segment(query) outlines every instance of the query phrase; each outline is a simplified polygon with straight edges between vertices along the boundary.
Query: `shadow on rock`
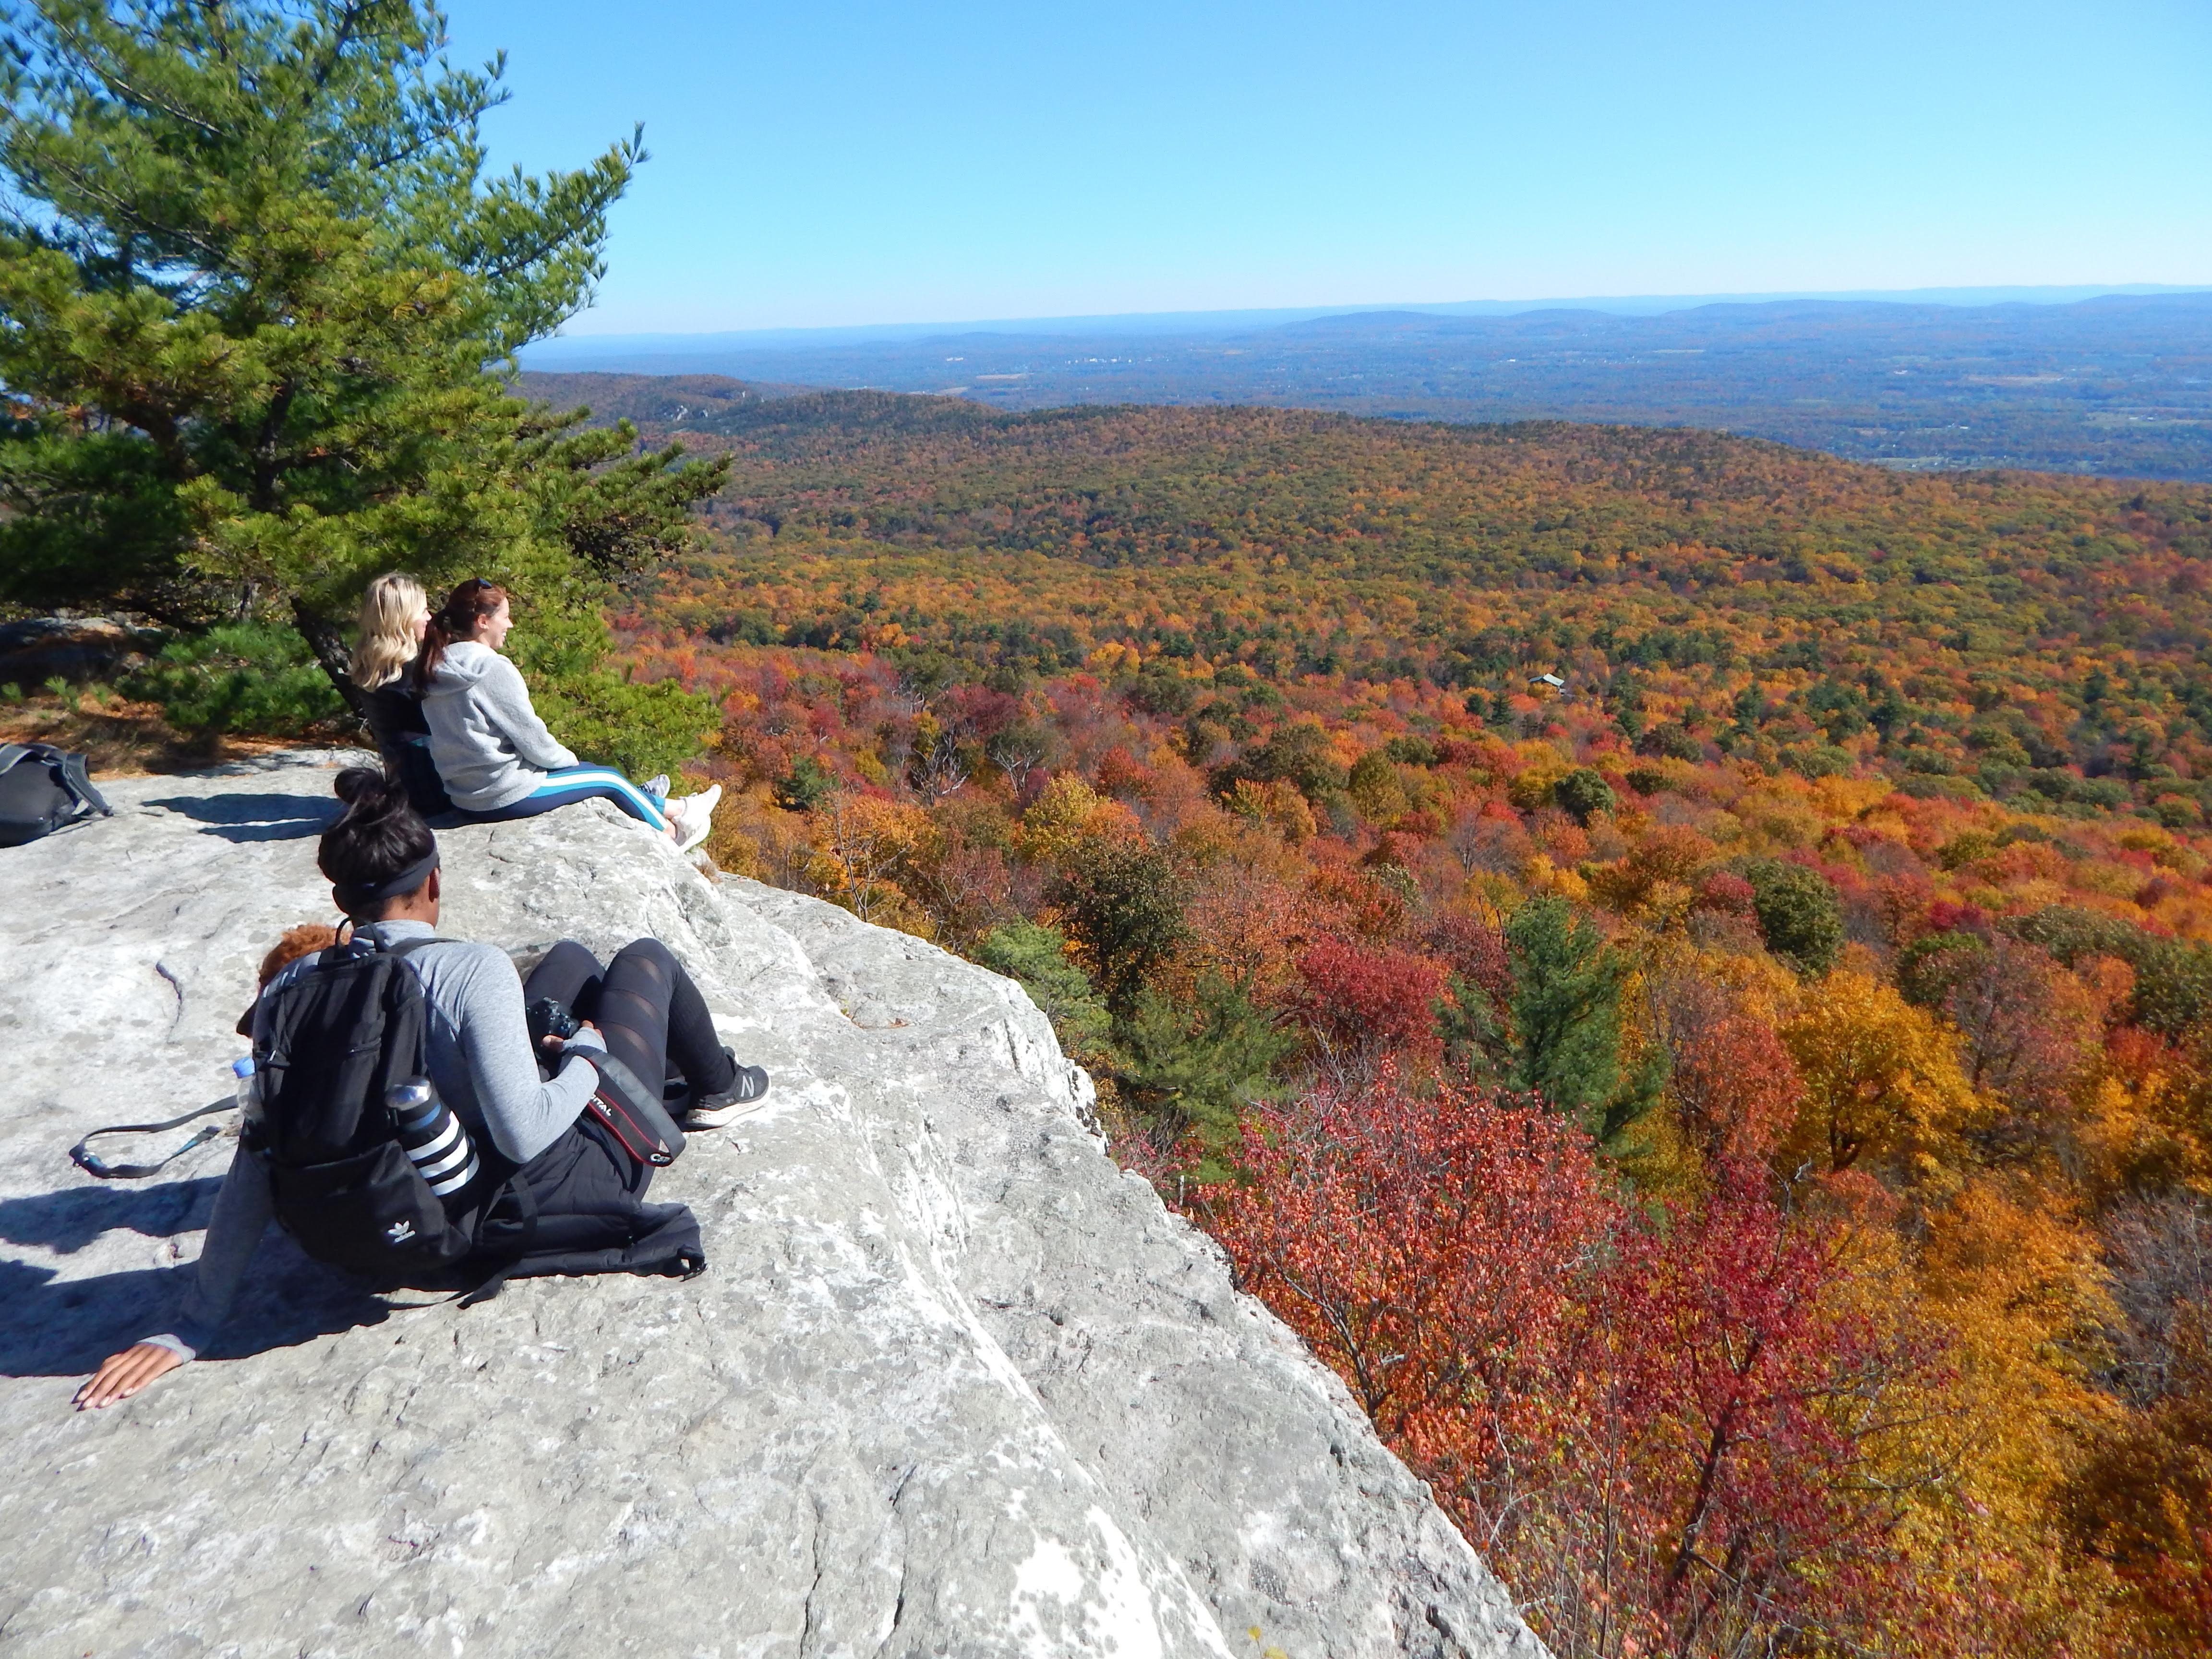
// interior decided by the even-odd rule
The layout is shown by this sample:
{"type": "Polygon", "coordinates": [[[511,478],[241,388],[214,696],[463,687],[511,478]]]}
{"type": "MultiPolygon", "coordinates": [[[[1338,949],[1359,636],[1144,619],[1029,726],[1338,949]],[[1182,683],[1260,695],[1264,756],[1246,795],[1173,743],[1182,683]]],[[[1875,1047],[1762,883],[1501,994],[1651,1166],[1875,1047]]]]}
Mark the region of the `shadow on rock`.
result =
{"type": "MultiPolygon", "coordinates": [[[[0,1376],[17,1377],[89,1374],[105,1358],[143,1336],[173,1328],[191,1271],[189,1266],[136,1269],[75,1279],[59,1279],[52,1268],[0,1260],[0,1376]]],[[[244,1295],[217,1342],[203,1352],[204,1359],[238,1358],[301,1344],[349,1328],[381,1323],[397,1310],[354,1281],[307,1258],[286,1240],[264,1239],[255,1263],[255,1285],[244,1295]]]]}
{"type": "Polygon", "coordinates": [[[220,1177],[205,1177],[137,1188],[97,1185],[77,1186],[50,1193],[0,1200],[0,1241],[71,1255],[109,1231],[123,1228],[154,1238],[204,1229],[222,1183],[220,1177]]]}
{"type": "Polygon", "coordinates": [[[231,793],[204,796],[175,796],[146,800],[144,806],[176,812],[206,826],[204,831],[239,843],[305,838],[320,834],[343,810],[336,799],[276,793],[231,793]]]}

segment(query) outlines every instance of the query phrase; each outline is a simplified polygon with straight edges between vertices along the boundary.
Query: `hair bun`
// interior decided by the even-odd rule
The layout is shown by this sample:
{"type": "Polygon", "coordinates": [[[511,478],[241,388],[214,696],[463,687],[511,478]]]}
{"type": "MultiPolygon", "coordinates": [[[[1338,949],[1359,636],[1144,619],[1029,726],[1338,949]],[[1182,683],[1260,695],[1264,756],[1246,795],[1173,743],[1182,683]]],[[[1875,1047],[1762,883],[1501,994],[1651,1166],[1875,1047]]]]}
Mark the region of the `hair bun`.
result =
{"type": "Polygon", "coordinates": [[[397,805],[405,805],[404,790],[380,769],[353,767],[340,771],[333,783],[334,793],[350,808],[350,817],[381,817],[397,805]]]}
{"type": "Polygon", "coordinates": [[[334,792],[346,808],[320,837],[317,865],[332,883],[340,906],[360,919],[381,915],[386,900],[398,895],[382,890],[420,866],[412,884],[417,888],[435,866],[438,849],[434,836],[413,809],[400,782],[378,769],[355,766],[341,771],[333,781],[334,792]]]}

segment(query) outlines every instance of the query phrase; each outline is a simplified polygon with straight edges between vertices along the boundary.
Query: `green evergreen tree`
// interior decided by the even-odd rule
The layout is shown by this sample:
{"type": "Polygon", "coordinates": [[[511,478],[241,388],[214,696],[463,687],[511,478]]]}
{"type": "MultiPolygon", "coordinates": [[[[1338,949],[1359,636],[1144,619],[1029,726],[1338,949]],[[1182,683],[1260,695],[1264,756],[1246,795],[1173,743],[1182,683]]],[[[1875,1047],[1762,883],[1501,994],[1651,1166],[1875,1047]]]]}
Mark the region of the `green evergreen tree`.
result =
{"type": "MultiPolygon", "coordinates": [[[[771,798],[776,805],[786,811],[802,813],[814,810],[836,790],[836,780],[812,755],[800,755],[794,759],[788,771],[771,785],[771,798]]],[[[1012,973],[1011,969],[1001,968],[998,971],[1012,973]]]]}
{"type": "Polygon", "coordinates": [[[1574,817],[1577,823],[1586,825],[1592,816],[1601,811],[1613,811],[1617,805],[1616,793],[1603,775],[1594,769],[1587,767],[1577,769],[1559,780],[1553,789],[1554,804],[1574,817]]]}
{"type": "Polygon", "coordinates": [[[1841,903],[1834,886],[1819,873],[1802,866],[1771,858],[1752,858],[1735,866],[1753,887],[1754,912],[1769,951],[1803,977],[1815,977],[1826,972],[1840,957],[1846,936],[1841,903]]]}
{"type": "Polygon", "coordinates": [[[1601,1144],[1611,1144],[1656,1101],[1664,1081],[1664,1054],[1655,1046],[1634,1075],[1625,1073],[1621,1060],[1621,997],[1631,965],[1565,900],[1553,896],[1532,900],[1516,911],[1504,929],[1512,968],[1510,1085],[1538,1093],[1555,1109],[1578,1120],[1601,1144]]]}
{"type": "Polygon", "coordinates": [[[1185,914],[1191,883],[1166,851],[1140,841],[1114,839],[1085,842],[1073,851],[1048,896],[1072,937],[1090,962],[1108,1004],[1118,1017],[1127,1018],[1152,970],[1172,956],[1189,935],[1185,914]]]}
{"type": "Polygon", "coordinates": [[[486,178],[479,122],[502,98],[500,64],[466,72],[447,64],[443,17],[414,0],[26,0],[0,24],[0,599],[126,605],[183,624],[277,618],[297,625],[339,690],[347,691],[338,618],[375,571],[404,568],[431,584],[481,574],[514,586],[527,602],[525,666],[561,682],[551,699],[619,748],[622,727],[710,729],[713,714],[669,688],[630,688],[595,671],[608,639],[598,613],[608,586],[675,544],[691,503],[720,484],[720,467],[683,465],[680,448],[635,455],[633,431],[581,429],[583,416],[533,410],[511,395],[512,354],[586,305],[602,268],[606,215],[645,155],[635,136],[575,172],[486,178]]]}
{"type": "Polygon", "coordinates": [[[1198,1170],[1201,1178],[1213,1179],[1224,1173],[1211,1157],[1234,1141],[1245,1109],[1268,1088],[1273,1067],[1297,1046],[1294,1039],[1277,1028],[1271,1015],[1251,999],[1246,988],[1212,976],[1202,980],[1188,1002],[1179,1001],[1148,987],[1138,993],[1130,1013],[1115,1026],[1115,1081],[1135,1103],[1195,1132],[1209,1155],[1198,1170]]]}
{"type": "Polygon", "coordinates": [[[1112,1018],[1085,972],[1067,957],[1066,937],[1056,928],[1029,921],[1018,921],[996,927],[982,939],[975,959],[984,966],[1017,981],[1052,1022],[1064,1052],[1080,1065],[1097,1065],[1106,1057],[1112,1018]]]}

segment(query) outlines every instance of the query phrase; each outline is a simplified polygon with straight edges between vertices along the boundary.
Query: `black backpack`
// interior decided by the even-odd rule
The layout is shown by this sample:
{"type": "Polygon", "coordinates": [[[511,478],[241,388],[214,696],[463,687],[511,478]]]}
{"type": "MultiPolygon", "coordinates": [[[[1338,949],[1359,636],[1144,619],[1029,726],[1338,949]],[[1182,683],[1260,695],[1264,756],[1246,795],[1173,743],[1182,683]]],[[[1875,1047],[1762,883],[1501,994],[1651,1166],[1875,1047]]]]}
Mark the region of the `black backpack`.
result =
{"type": "Polygon", "coordinates": [[[535,1231],[535,1206],[492,1148],[478,1148],[482,1166],[472,1181],[441,1198],[409,1155],[386,1097],[395,1085],[422,1076],[427,1006],[419,980],[403,958],[428,940],[408,940],[388,949],[359,935],[327,951],[276,992],[257,1051],[255,1078],[261,1108],[249,1141],[268,1172],[276,1218],[311,1256],[383,1284],[427,1286],[446,1282],[471,1258],[515,1261],[526,1252],[535,1231]]]}
{"type": "Polygon", "coordinates": [[[0,744],[0,847],[19,846],[45,836],[80,817],[92,815],[112,816],[113,811],[89,781],[85,755],[65,752],[48,744],[0,744]]]}

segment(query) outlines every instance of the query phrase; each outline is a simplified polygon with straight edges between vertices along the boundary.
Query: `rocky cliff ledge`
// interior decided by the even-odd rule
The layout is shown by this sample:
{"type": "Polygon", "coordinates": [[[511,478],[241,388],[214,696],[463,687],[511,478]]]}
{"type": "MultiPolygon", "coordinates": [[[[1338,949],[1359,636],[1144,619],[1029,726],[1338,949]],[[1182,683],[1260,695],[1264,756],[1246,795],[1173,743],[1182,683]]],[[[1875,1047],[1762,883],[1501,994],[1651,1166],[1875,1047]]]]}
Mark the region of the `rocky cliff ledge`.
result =
{"type": "Polygon", "coordinates": [[[0,1651],[13,1655],[1103,1655],[1541,1656],[1498,1586],[1330,1376],[1262,1307],[1235,1293],[1218,1252],[1110,1161],[1085,1119],[1091,1089],[1018,988],[933,947],[801,896],[698,872],[601,805],[445,836],[448,933],[523,949],[572,935],[605,953],[641,932],[665,939],[700,979],[727,1038],[775,1075],[773,1104],[732,1130],[702,1136],[654,1188],[699,1212],[713,1266],[700,1280],[526,1281],[484,1307],[390,1306],[353,1291],[273,1235],[227,1346],[106,1413],[71,1413],[70,1392],[109,1347],[164,1324],[233,1147],[226,1136],[148,1182],[92,1182],[65,1153],[93,1126],[161,1118],[221,1097],[255,961],[284,926],[329,916],[312,839],[333,811],[327,755],[106,786],[118,816],[0,855],[0,1651]]]}

